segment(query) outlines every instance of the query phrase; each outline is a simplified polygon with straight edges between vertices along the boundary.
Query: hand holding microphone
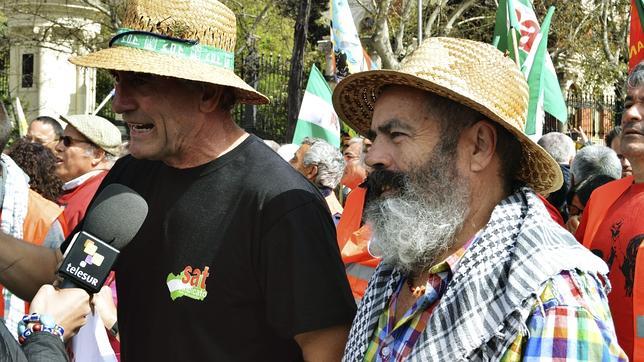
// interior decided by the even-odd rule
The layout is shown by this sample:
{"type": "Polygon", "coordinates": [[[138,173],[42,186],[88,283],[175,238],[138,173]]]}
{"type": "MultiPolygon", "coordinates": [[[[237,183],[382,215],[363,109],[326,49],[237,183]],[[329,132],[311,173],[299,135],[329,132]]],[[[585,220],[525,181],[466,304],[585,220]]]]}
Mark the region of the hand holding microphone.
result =
{"type": "Polygon", "coordinates": [[[52,285],[47,284],[42,286],[30,304],[30,313],[34,313],[52,318],[55,323],[63,328],[64,332],[63,338],[66,341],[74,335],[86,322],[86,316],[90,313],[89,294],[82,289],[76,288],[56,290],[52,285]]]}

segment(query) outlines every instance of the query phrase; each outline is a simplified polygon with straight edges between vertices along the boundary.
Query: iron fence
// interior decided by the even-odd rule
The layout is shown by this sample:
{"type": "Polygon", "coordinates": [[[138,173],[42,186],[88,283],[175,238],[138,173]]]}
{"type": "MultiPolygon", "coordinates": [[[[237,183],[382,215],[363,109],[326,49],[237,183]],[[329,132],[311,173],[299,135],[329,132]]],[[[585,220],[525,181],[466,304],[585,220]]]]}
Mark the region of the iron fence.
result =
{"type": "MultiPolygon", "coordinates": [[[[261,106],[237,104],[233,112],[234,119],[240,126],[264,139],[272,139],[279,143],[285,143],[288,129],[287,118],[287,101],[288,95],[287,90],[290,68],[290,63],[284,56],[271,54],[246,54],[236,55],[235,72],[250,85],[266,96],[271,100],[270,104],[261,106]]],[[[108,71],[98,70],[97,77],[96,103],[99,104],[112,89],[113,82],[108,71]]],[[[113,121],[118,125],[121,122],[115,121],[116,116],[112,110],[111,101],[97,114],[113,121]]]]}
{"type": "Polygon", "coordinates": [[[9,83],[8,79],[9,67],[9,52],[8,51],[0,53],[0,97],[3,101],[7,102],[9,98],[9,83]]]}
{"type": "Polygon", "coordinates": [[[566,125],[564,125],[547,113],[544,122],[544,134],[552,131],[567,132],[580,128],[585,132],[588,137],[596,141],[604,139],[605,134],[609,132],[614,126],[620,123],[622,110],[621,102],[616,101],[616,96],[599,96],[587,93],[570,93],[567,97],[566,102],[568,110],[568,119],[566,125]]]}
{"type": "Polygon", "coordinates": [[[246,130],[264,139],[271,139],[279,143],[285,143],[288,129],[287,114],[288,83],[290,68],[290,61],[280,55],[268,54],[247,53],[236,56],[236,73],[250,85],[271,100],[270,104],[261,106],[249,105],[238,105],[234,111],[234,117],[237,123],[246,130]]]}

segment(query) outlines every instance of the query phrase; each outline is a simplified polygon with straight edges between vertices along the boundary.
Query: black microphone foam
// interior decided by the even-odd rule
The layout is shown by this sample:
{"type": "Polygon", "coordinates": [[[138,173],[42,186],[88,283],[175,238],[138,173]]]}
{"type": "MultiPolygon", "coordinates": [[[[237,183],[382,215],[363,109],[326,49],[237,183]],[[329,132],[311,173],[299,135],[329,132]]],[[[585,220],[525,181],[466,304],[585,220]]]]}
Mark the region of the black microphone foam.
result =
{"type": "Polygon", "coordinates": [[[82,230],[87,232],[108,243],[113,247],[120,250],[128,244],[134,237],[142,225],[148,213],[148,206],[145,200],[137,193],[128,187],[121,184],[110,184],[103,189],[87,212],[82,230]]]}

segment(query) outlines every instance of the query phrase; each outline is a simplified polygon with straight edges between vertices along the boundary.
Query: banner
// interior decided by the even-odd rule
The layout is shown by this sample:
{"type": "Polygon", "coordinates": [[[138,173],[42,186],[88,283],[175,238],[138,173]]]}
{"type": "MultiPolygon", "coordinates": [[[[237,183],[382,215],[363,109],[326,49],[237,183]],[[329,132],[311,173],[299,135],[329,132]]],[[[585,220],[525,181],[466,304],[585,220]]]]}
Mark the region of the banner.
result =
{"type": "Polygon", "coordinates": [[[331,40],[333,44],[334,58],[334,73],[337,79],[339,80],[351,74],[363,71],[377,68],[361,45],[360,39],[355,25],[353,19],[349,5],[347,0],[331,0],[331,7],[332,20],[331,27],[331,40]]]}
{"type": "Polygon", "coordinates": [[[644,11],[644,0],[631,0],[631,18],[629,42],[629,71],[633,69],[639,63],[644,60],[644,27],[642,23],[644,11]]]}
{"type": "MultiPolygon", "coordinates": [[[[506,53],[515,61],[517,54],[520,67],[527,80],[533,74],[533,79],[537,77],[536,73],[532,73],[540,42],[544,38],[530,0],[500,0],[496,16],[496,22],[493,42],[498,49],[506,53]],[[517,49],[513,48],[512,32],[516,33],[517,49]]],[[[545,57],[543,65],[539,66],[539,72],[544,73],[538,77],[544,77],[540,82],[529,84],[531,88],[531,101],[538,101],[539,97],[542,97],[543,110],[563,123],[567,121],[567,109],[553,63],[546,49],[543,55],[545,57]],[[533,93],[533,84],[539,84],[543,89],[533,93]]],[[[536,122],[543,123],[544,112],[529,114],[528,118],[535,116],[536,122]]],[[[538,108],[533,105],[531,109],[535,112],[538,108]]],[[[536,126],[530,130],[535,133],[536,126]]]]}
{"type": "Polygon", "coordinates": [[[338,148],[340,147],[340,124],[339,119],[333,108],[332,101],[332,92],[328,84],[322,74],[314,64],[310,74],[300,110],[292,143],[297,145],[301,144],[302,140],[307,137],[314,137],[323,139],[332,145],[338,148]]]}

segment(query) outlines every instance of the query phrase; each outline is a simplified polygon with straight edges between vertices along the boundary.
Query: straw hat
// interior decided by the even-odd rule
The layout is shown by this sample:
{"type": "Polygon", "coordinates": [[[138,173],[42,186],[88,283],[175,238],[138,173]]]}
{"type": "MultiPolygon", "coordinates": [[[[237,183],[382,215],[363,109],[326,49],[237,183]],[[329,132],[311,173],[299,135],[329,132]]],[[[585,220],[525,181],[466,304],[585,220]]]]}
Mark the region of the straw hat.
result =
{"type": "Polygon", "coordinates": [[[120,151],[121,141],[121,134],[118,128],[108,120],[102,117],[94,115],[72,115],[68,116],[59,116],[62,120],[72,126],[93,143],[111,155],[118,156],[120,151]]]}
{"type": "Polygon", "coordinates": [[[236,36],[236,21],[234,13],[224,5],[215,0],[173,0],[169,1],[149,0],[128,0],[121,27],[112,39],[109,48],[82,56],[73,57],[69,60],[75,65],[113,70],[139,72],[228,86],[234,88],[237,100],[241,103],[254,104],[265,104],[269,102],[267,97],[253,89],[234,73],[234,55],[236,36]]]}
{"type": "Polygon", "coordinates": [[[378,70],[361,72],[351,75],[343,80],[336,86],[333,96],[333,105],[339,116],[361,134],[365,134],[369,128],[372,117],[374,105],[383,87],[390,85],[403,85],[427,91],[450,99],[475,110],[504,127],[519,139],[523,149],[523,160],[517,179],[525,182],[538,192],[549,193],[557,190],[562,186],[563,178],[559,165],[548,153],[524,134],[528,101],[528,87],[524,76],[512,61],[491,45],[469,40],[450,38],[429,38],[415,51],[403,60],[400,70],[378,70]]]}

